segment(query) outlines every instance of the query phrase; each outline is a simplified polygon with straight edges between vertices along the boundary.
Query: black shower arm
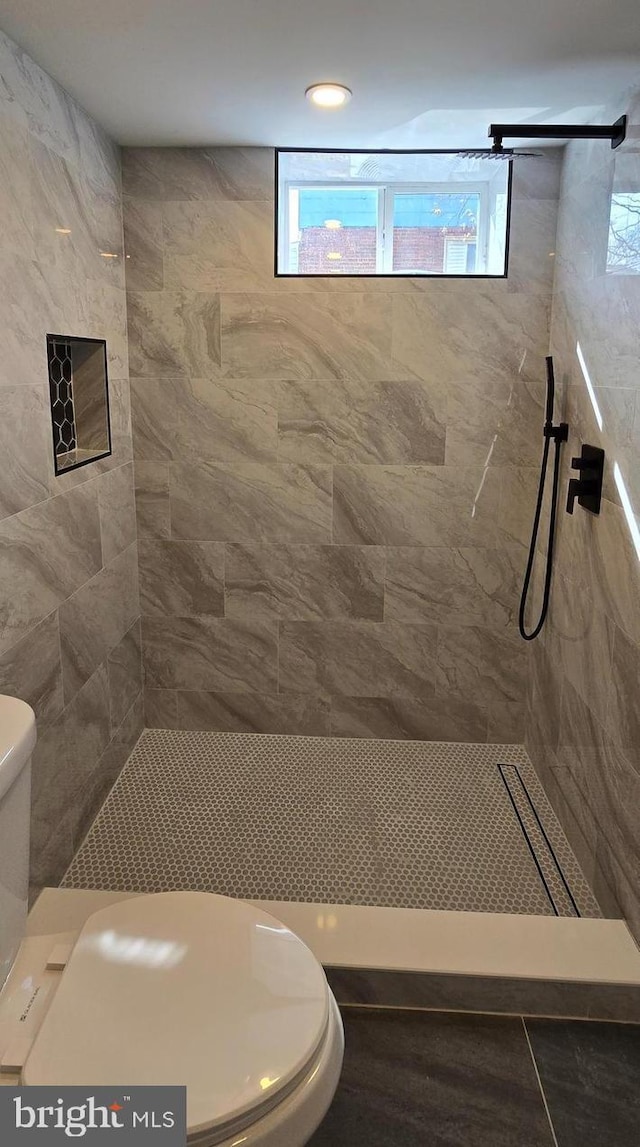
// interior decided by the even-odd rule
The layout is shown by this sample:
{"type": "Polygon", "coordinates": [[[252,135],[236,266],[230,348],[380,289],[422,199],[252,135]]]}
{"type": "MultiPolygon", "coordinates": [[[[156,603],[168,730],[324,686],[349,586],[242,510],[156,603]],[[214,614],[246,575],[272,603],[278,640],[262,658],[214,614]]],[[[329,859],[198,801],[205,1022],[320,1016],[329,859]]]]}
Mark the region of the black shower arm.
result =
{"type": "Polygon", "coordinates": [[[610,139],[612,148],[616,148],[625,140],[627,122],[627,118],[624,114],[611,126],[571,125],[554,124],[550,125],[532,124],[491,124],[487,135],[493,139],[495,150],[501,150],[503,138],[551,139],[610,139]]]}

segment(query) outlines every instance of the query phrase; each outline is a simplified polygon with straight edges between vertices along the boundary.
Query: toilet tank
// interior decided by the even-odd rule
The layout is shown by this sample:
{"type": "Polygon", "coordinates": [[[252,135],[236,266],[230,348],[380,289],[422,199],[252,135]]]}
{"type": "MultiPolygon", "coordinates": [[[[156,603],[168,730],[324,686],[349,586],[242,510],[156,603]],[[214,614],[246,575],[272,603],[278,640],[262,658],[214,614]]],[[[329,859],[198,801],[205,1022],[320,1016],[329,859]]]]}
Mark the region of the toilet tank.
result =
{"type": "Polygon", "coordinates": [[[36,741],[36,725],[34,712],[26,703],[14,698],[0,695],[0,989],[5,981],[24,933],[28,906],[29,872],[30,792],[31,755],[36,741]]]}

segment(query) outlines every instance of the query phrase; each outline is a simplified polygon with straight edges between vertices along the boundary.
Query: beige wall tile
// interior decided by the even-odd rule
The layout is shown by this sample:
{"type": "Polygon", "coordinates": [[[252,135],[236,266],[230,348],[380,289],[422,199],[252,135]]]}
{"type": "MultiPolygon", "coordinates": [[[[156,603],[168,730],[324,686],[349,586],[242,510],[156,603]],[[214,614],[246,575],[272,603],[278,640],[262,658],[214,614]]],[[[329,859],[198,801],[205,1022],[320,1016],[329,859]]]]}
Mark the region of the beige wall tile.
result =
{"type": "Polygon", "coordinates": [[[58,619],[58,613],[54,611],[38,625],[31,629],[24,638],[0,656],[0,693],[18,697],[31,705],[35,712],[40,728],[55,719],[63,709],[62,673],[58,619]]]}
{"type": "Polygon", "coordinates": [[[124,150],[123,187],[126,197],[164,201],[215,200],[250,200],[273,199],[275,158],[273,148],[217,147],[213,148],[137,148],[124,150]]]}
{"type": "Polygon", "coordinates": [[[170,475],[171,536],[193,540],[312,542],[330,541],[332,513],[331,469],[315,465],[245,463],[231,464],[172,464],[170,475]]]}
{"type": "Polygon", "coordinates": [[[62,604],[59,611],[64,693],[67,705],[86,681],[115,648],[140,614],[138,586],[137,549],[134,543],[62,604]]]}
{"type": "Polygon", "coordinates": [[[224,546],[219,543],[142,538],[139,544],[140,601],[142,614],[146,616],[167,616],[184,617],[204,615],[224,616],[224,546]]]}
{"type": "MultiPolygon", "coordinates": [[[[164,705],[164,689],[206,696],[206,703],[169,700],[171,720],[207,721],[202,709],[226,727],[219,697],[230,690],[216,683],[194,684],[188,659],[167,673],[178,626],[218,607],[203,552],[184,550],[185,564],[179,570],[176,543],[227,544],[224,575],[226,620],[282,622],[281,690],[301,687],[290,662],[296,653],[291,624],[309,625],[302,675],[312,696],[363,693],[371,702],[362,721],[383,736],[404,724],[418,736],[449,735],[486,740],[489,713],[484,705],[452,693],[443,670],[436,686],[434,642],[426,654],[425,631],[442,622],[512,633],[534,499],[539,445],[530,427],[540,419],[551,287],[550,239],[559,156],[517,181],[520,218],[512,282],[396,280],[276,280],[273,276],[273,153],[267,149],[153,149],[127,149],[124,162],[125,210],[133,250],[128,261],[133,374],[135,451],[139,533],[157,541],[141,548],[143,606],[154,617],[153,659],[164,666],[150,688],[164,705]],[[220,297],[220,341],[207,350],[203,300],[220,297]],[[365,620],[375,625],[338,638],[337,624],[365,620]],[[439,697],[422,715],[413,695],[419,681],[421,699],[439,697]],[[408,694],[403,712],[393,708],[403,690],[408,694]],[[387,546],[392,573],[382,584],[387,546]],[[441,547],[439,553],[417,555],[419,547],[441,547]],[[163,637],[161,620],[176,622],[163,637]]],[[[477,641],[475,673],[492,699],[492,727],[511,739],[521,714],[522,673],[514,675],[507,701],[496,683],[495,650],[487,646],[485,671],[481,641],[477,641]]],[[[258,711],[255,727],[271,728],[271,708],[258,711]]]]}
{"type": "Polygon", "coordinates": [[[391,375],[391,312],[385,297],[371,294],[347,294],[334,298],[328,294],[314,295],[312,303],[303,295],[263,293],[221,295],[222,372],[231,377],[268,378],[279,379],[346,378],[384,380],[391,375]]]}
{"type": "Polygon", "coordinates": [[[136,459],[153,460],[235,462],[276,460],[278,452],[277,411],[273,388],[266,384],[249,380],[221,380],[185,378],[149,379],[133,379],[133,429],[136,459]]]}
{"type": "Polygon", "coordinates": [[[321,697],[299,697],[268,695],[256,693],[217,693],[180,691],[177,695],[178,711],[178,727],[183,729],[228,732],[246,732],[328,736],[330,731],[329,703],[321,697]]]}
{"type": "Polygon", "coordinates": [[[218,294],[189,291],[136,292],[128,291],[128,306],[131,375],[149,377],[190,375],[201,378],[214,377],[220,373],[220,307],[218,294]]]}
{"type": "Polygon", "coordinates": [[[0,588],[4,601],[0,638],[0,648],[7,649],[22,637],[100,569],[102,560],[96,484],[89,483],[70,492],[48,500],[0,523],[0,588]]]}
{"type": "Polygon", "coordinates": [[[227,617],[269,617],[293,620],[306,620],[348,618],[383,621],[385,550],[376,547],[335,546],[228,544],[225,549],[225,604],[227,617]]]}
{"type": "Polygon", "coordinates": [[[331,701],[331,732],[333,736],[475,742],[486,742],[487,722],[486,712],[474,703],[436,694],[423,696],[419,701],[396,696],[372,697],[354,697],[332,696],[331,701]]]}
{"type": "Polygon", "coordinates": [[[136,541],[136,514],[134,488],[133,463],[129,463],[106,473],[97,480],[97,484],[103,560],[106,564],[136,541]]]}
{"type": "Polygon", "coordinates": [[[563,460],[563,483],[569,476],[569,460],[586,440],[605,449],[605,498],[598,518],[577,509],[572,518],[561,517],[556,554],[558,576],[554,579],[546,646],[556,688],[543,691],[539,682],[530,690],[528,724],[539,746],[543,724],[557,724],[557,695],[562,697],[558,744],[558,785],[562,785],[562,806],[556,809],[571,840],[577,824],[582,831],[581,859],[603,901],[618,901],[632,927],[640,934],[640,898],[638,894],[638,733],[636,725],[640,631],[640,565],[634,541],[639,502],[637,416],[638,306],[637,275],[612,272],[615,258],[610,239],[611,205],[616,193],[637,185],[638,159],[632,140],[638,118],[637,98],[629,108],[610,108],[612,120],[626,109],[630,118],[631,140],[615,151],[587,142],[570,143],[565,152],[558,224],[551,346],[571,435],[563,460]]]}
{"type": "Polygon", "coordinates": [[[314,380],[283,383],[281,387],[278,415],[278,427],[280,458],[298,462],[313,461],[324,463],[443,463],[445,459],[445,400],[439,388],[419,381],[365,382],[348,379],[314,380]]]}
{"type": "Polygon", "coordinates": [[[394,696],[419,698],[433,694],[437,677],[436,656],[436,631],[433,625],[404,626],[393,622],[287,622],[280,623],[279,686],[281,692],[315,694],[324,696],[339,695],[369,697],[394,696]]]}
{"type": "MultiPolygon", "coordinates": [[[[39,737],[34,760],[34,799],[32,833],[32,886],[57,883],[69,860],[79,826],[90,813],[96,790],[89,791],[90,779],[110,742],[107,666],[95,658],[64,698],[57,610],[135,539],[132,492],[127,340],[119,150],[64,91],[17,46],[0,33],[0,128],[3,143],[0,161],[0,207],[4,226],[0,240],[0,270],[10,287],[3,302],[3,350],[0,368],[0,447],[3,463],[0,485],[0,690],[26,699],[36,710],[39,737]],[[103,338],[107,340],[113,451],[112,456],[57,478],[54,474],[45,334],[49,332],[103,338]],[[105,260],[99,252],[108,251],[117,257],[105,260]]],[[[105,610],[119,616],[121,602],[99,603],[98,614],[106,623],[105,610]]],[[[133,705],[134,695],[121,693],[121,704],[133,705]]]]}
{"type": "Polygon", "coordinates": [[[514,545],[493,549],[472,546],[456,548],[444,546],[422,547],[401,546],[387,548],[385,591],[385,618],[405,622],[435,621],[446,625],[453,621],[458,625],[485,625],[500,631],[513,628],[516,622],[522,576],[523,555],[520,547],[514,545]]]}
{"type": "Polygon", "coordinates": [[[203,616],[195,618],[143,618],[143,643],[146,685],[151,688],[230,692],[277,692],[277,633],[275,624],[227,620],[203,616]]]}
{"type": "Polygon", "coordinates": [[[336,466],[334,470],[334,507],[333,530],[334,541],[340,544],[353,543],[394,546],[461,546],[488,543],[495,538],[500,486],[484,481],[482,472],[448,467],[336,466]]]}
{"type": "Polygon", "coordinates": [[[147,728],[174,729],[179,729],[177,694],[176,690],[145,688],[144,693],[144,723],[147,728]]]}

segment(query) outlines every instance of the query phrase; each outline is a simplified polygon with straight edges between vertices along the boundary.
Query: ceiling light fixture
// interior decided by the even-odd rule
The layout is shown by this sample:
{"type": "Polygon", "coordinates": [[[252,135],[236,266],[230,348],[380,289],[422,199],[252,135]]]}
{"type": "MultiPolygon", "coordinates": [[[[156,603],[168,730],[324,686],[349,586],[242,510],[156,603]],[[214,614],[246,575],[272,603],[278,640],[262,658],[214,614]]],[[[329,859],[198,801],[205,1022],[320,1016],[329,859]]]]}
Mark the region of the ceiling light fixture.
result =
{"type": "Polygon", "coordinates": [[[336,109],[343,106],[351,99],[352,93],[349,88],[343,85],[334,83],[321,83],[310,86],[305,93],[308,100],[317,106],[326,109],[336,109]]]}

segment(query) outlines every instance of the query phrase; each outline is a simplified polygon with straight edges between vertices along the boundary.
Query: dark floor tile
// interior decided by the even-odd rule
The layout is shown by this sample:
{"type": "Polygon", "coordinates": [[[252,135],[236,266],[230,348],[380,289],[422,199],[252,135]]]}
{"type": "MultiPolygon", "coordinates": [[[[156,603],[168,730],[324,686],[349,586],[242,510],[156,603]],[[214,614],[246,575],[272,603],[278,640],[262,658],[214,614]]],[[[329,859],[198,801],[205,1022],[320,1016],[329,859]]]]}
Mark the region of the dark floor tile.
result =
{"type": "Polygon", "coordinates": [[[634,1025],[527,1019],[526,1024],[559,1147],[638,1147],[640,1140],[640,1026],[634,1025]]]}
{"type": "Polygon", "coordinates": [[[520,1019],[427,1013],[371,1011],[344,1012],[346,1043],[344,1069],[335,1100],[320,1128],[310,1141],[310,1147],[497,1147],[552,1147],[553,1141],[523,1027],[520,1019]]]}

